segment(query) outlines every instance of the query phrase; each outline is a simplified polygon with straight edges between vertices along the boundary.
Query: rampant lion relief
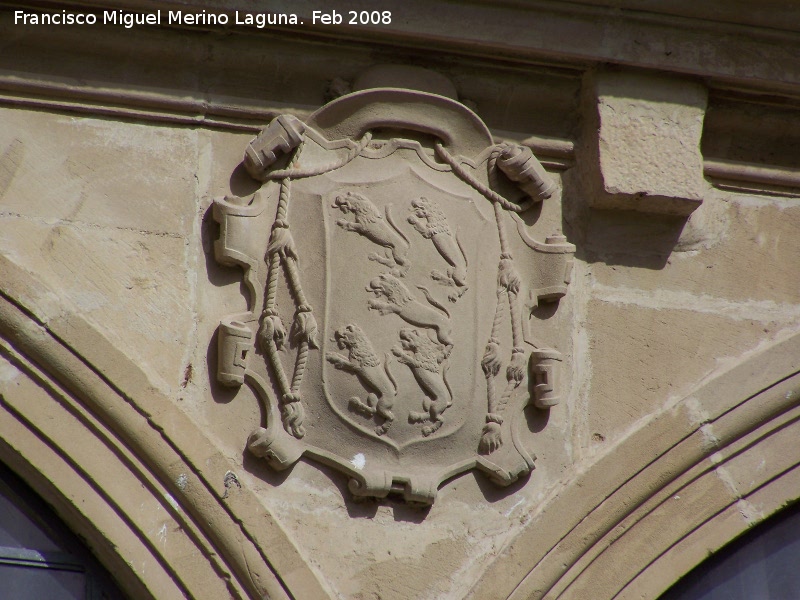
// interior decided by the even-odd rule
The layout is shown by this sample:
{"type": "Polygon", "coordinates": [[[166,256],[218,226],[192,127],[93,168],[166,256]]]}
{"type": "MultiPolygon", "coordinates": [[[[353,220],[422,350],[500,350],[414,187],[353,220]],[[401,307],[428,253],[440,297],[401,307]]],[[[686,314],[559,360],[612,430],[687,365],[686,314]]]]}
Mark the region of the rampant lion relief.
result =
{"type": "Polygon", "coordinates": [[[339,348],[348,350],[348,357],[331,352],[326,355],[326,359],[337,369],[354,373],[369,392],[366,403],[357,396],[350,397],[351,407],[371,418],[376,414],[384,419],[383,423],[374,430],[379,435],[385,434],[395,419],[391,410],[397,390],[397,386],[389,371],[387,363],[381,361],[363,331],[356,325],[350,324],[334,332],[334,338],[339,348]]]}
{"type": "Polygon", "coordinates": [[[338,208],[344,213],[353,215],[354,221],[342,219],[337,220],[337,225],[348,231],[352,231],[364,236],[377,245],[388,249],[392,255],[382,256],[375,252],[369,253],[368,258],[389,267],[396,267],[398,276],[409,268],[407,255],[410,242],[393,222],[389,212],[390,206],[385,207],[386,223],[377,209],[367,198],[362,195],[349,191],[344,195],[335,197],[334,207],[338,208]]]}
{"type": "Polygon", "coordinates": [[[304,123],[288,114],[278,117],[247,146],[243,165],[263,185],[252,198],[227,197],[214,202],[213,215],[221,228],[214,252],[219,263],[243,268],[250,310],[224,318],[220,324],[218,379],[228,386],[250,385],[264,405],[263,424],[251,434],[247,448],[281,470],[305,456],[335,467],[350,476],[350,491],[357,497],[382,497],[397,493],[408,501],[431,504],[444,480],[475,467],[506,486],[535,468],[524,411],[530,404],[544,410],[559,403],[561,352],[544,344],[531,311],[541,302],[555,302],[566,293],[575,248],[558,233],[537,242],[525,212],[552,195],[557,188],[528,148],[496,143],[476,114],[455,100],[421,92],[387,88],[354,92],[325,105],[304,123]]]}
{"type": "Polygon", "coordinates": [[[467,264],[466,254],[451,231],[445,215],[436,203],[424,197],[411,201],[413,215],[408,218],[408,222],[426,239],[430,239],[437,250],[450,267],[446,273],[436,270],[431,271],[431,277],[438,282],[458,287],[459,291],[451,293],[448,297],[451,302],[455,302],[466,292],[467,264]]]}

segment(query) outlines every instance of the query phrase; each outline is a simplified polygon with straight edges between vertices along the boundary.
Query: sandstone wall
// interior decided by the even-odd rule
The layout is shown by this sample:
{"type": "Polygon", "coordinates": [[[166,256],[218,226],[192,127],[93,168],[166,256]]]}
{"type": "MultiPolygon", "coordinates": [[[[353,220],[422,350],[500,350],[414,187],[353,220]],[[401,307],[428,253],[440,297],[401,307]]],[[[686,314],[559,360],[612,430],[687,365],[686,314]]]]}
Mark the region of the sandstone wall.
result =
{"type": "MultiPolygon", "coordinates": [[[[0,82],[0,458],[23,475],[85,539],[133,597],[420,598],[654,598],[713,551],[800,496],[796,421],[800,391],[800,214],[795,73],[768,70],[754,57],[751,72],[726,57],[728,37],[715,31],[696,33],[718,56],[687,66],[688,33],[666,18],[657,26],[674,33],[678,49],[672,68],[657,53],[624,49],[618,66],[584,38],[574,51],[514,39],[518,47],[478,56],[428,32],[437,55],[417,47],[400,24],[382,41],[364,31],[250,32],[100,28],[80,37],[75,30],[19,28],[4,14],[0,82]],[[508,488],[496,488],[480,473],[468,472],[442,484],[434,506],[422,509],[394,500],[354,502],[339,472],[307,459],[279,474],[246,451],[247,437],[265,418],[257,396],[245,386],[235,391],[216,383],[216,329],[222,316],[247,309],[241,270],[216,264],[212,245],[220,232],[209,211],[215,197],[252,194],[259,186],[239,167],[247,141],[277,113],[305,116],[325,102],[326,87],[335,76],[349,82],[366,67],[383,62],[423,65],[450,78],[459,96],[488,124],[496,138],[528,144],[560,184],[559,196],[546,202],[538,222],[563,232],[577,248],[569,291],[556,308],[533,308],[529,326],[558,344],[564,358],[562,402],[547,412],[529,407],[522,435],[538,456],[534,473],[508,488]]],[[[783,53],[755,29],[747,41],[780,62],[783,53]]],[[[549,22],[576,27],[589,17],[559,13],[549,22]]],[[[469,6],[458,17],[467,21],[493,9],[469,6]]],[[[498,49],[513,23],[490,35],[498,49]]],[[[632,17],[625,27],[646,27],[632,17]]]]}

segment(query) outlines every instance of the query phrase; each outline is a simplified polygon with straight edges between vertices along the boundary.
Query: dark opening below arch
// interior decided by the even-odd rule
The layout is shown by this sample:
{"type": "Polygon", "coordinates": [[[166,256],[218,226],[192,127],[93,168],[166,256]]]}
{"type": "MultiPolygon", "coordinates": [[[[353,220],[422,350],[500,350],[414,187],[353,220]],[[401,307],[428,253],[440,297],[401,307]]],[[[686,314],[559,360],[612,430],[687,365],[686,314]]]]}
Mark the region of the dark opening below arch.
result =
{"type": "Polygon", "coordinates": [[[797,600],[800,596],[800,503],[795,503],[759,525],[704,561],[663,595],[659,600],[797,600]]]}
{"type": "Polygon", "coordinates": [[[16,475],[0,462],[0,598],[11,600],[125,600],[126,596],[119,590],[106,570],[98,563],[84,543],[79,540],[56,515],[51,508],[16,475]]]}

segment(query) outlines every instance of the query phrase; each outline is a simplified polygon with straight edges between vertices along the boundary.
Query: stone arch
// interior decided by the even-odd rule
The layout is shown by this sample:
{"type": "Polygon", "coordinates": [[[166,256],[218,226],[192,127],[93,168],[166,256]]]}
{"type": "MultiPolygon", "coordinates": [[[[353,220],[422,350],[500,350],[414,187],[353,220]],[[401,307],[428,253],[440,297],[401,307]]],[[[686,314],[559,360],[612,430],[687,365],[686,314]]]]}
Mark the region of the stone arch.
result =
{"type": "Polygon", "coordinates": [[[101,333],[30,274],[0,256],[0,417],[0,459],[18,473],[53,507],[66,524],[84,540],[132,598],[326,598],[330,596],[270,514],[247,488],[225,495],[224,477],[236,468],[170,400],[150,386],[142,370],[114,347],[101,333]]]}
{"type": "Polygon", "coordinates": [[[473,589],[472,598],[655,598],[715,551],[800,496],[800,447],[794,442],[800,434],[800,335],[796,334],[759,350],[724,372],[700,384],[692,394],[642,421],[620,442],[577,472],[581,474],[553,491],[526,528],[493,563],[473,589]]]}

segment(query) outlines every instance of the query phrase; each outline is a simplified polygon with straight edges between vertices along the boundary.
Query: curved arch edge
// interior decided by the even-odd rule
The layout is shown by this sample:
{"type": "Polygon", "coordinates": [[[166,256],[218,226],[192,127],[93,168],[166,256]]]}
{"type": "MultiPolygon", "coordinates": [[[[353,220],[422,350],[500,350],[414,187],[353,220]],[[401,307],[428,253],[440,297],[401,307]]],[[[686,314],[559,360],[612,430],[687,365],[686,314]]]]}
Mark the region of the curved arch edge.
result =
{"type": "MultiPolygon", "coordinates": [[[[330,594],[300,555],[290,539],[249,489],[223,499],[225,473],[239,467],[222,455],[197,426],[150,383],[145,373],[78,313],[65,304],[57,295],[7,258],[0,255],[0,336],[15,353],[44,372],[65,395],[73,397],[112,432],[116,444],[140,460],[149,474],[172,500],[173,513],[182,515],[188,528],[193,529],[203,545],[225,565],[232,588],[242,590],[245,598],[331,598],[330,594]]],[[[184,557],[176,563],[190,569],[192,561],[184,557]]],[[[29,471],[35,467],[24,467],[25,457],[20,455],[16,462],[29,471]]],[[[217,597],[210,590],[195,597],[217,597]]]]}
{"type": "MultiPolygon", "coordinates": [[[[557,598],[580,576],[584,566],[608,548],[613,548],[615,539],[623,534],[627,522],[639,520],[653,508],[648,502],[655,502],[674,483],[708,461],[717,453],[759,427],[765,426],[800,403],[800,333],[773,344],[699,386],[693,394],[653,415],[590,465],[579,466],[577,477],[552,490],[526,528],[489,567],[470,592],[470,598],[557,598]]],[[[800,450],[794,460],[800,463],[800,450]]]]}

